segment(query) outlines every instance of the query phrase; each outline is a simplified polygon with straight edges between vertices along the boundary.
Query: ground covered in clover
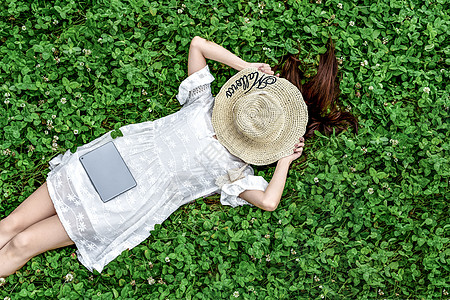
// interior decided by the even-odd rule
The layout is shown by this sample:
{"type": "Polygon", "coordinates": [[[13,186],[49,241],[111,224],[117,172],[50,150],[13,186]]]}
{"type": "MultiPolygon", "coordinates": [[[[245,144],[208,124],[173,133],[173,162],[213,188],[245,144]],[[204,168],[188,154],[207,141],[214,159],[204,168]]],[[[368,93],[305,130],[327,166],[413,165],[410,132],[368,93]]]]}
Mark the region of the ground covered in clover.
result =
{"type": "MultiPolygon", "coordinates": [[[[196,35],[215,41],[248,61],[275,64],[287,53],[299,53],[305,64],[302,69],[307,76],[312,76],[329,35],[335,42],[341,81],[341,109],[353,112],[360,121],[360,133],[346,132],[338,136],[326,137],[319,134],[307,144],[304,156],[292,165],[280,206],[273,213],[246,206],[237,208],[221,207],[215,195],[181,208],[153,232],[149,239],[111,262],[101,274],[88,272],[77,260],[73,246],[36,256],[18,272],[0,283],[0,298],[73,299],[81,298],[216,299],[323,299],[360,298],[449,299],[450,281],[449,150],[449,17],[446,0],[314,1],[240,1],[236,0],[188,1],[113,0],[109,1],[39,1],[5,0],[0,5],[0,217],[4,218],[43,182],[48,171],[48,161],[57,154],[76,147],[122,125],[156,119],[177,111],[180,106],[175,97],[179,83],[187,76],[187,54],[190,40],[196,35]]],[[[210,63],[215,78],[213,93],[235,72],[219,63],[210,63]]],[[[256,173],[270,180],[274,170],[272,166],[256,167],[256,173]]]]}

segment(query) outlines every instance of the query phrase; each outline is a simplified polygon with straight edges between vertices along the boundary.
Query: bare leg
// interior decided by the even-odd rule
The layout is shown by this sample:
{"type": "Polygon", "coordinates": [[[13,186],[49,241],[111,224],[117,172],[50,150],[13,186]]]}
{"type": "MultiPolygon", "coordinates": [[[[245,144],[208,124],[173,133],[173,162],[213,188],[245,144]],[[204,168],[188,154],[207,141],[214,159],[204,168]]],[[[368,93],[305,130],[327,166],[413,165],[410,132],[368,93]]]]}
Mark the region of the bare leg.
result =
{"type": "Polygon", "coordinates": [[[48,192],[47,184],[45,183],[24,201],[7,217],[0,221],[0,250],[16,235],[30,226],[38,222],[56,214],[56,212],[48,192]]]}
{"type": "Polygon", "coordinates": [[[23,231],[14,236],[0,251],[0,277],[5,277],[12,274],[24,265],[28,260],[37,255],[46,251],[74,244],[67,234],[57,215],[54,215],[39,222],[32,225],[23,231]]]}

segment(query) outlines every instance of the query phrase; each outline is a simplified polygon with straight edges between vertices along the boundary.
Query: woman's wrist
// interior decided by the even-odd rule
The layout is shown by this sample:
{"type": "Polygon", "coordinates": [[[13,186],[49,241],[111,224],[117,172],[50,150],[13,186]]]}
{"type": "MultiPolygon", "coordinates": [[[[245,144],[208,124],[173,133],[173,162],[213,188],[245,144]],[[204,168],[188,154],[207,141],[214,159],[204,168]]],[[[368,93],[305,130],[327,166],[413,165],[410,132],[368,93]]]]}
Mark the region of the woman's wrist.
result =
{"type": "Polygon", "coordinates": [[[244,69],[248,68],[252,65],[251,64],[247,62],[242,60],[243,61],[239,64],[238,68],[235,69],[238,71],[240,71],[244,69]]]}
{"type": "Polygon", "coordinates": [[[289,167],[292,162],[292,160],[287,156],[285,157],[284,157],[280,159],[279,159],[278,163],[281,164],[287,164],[289,167]]]}

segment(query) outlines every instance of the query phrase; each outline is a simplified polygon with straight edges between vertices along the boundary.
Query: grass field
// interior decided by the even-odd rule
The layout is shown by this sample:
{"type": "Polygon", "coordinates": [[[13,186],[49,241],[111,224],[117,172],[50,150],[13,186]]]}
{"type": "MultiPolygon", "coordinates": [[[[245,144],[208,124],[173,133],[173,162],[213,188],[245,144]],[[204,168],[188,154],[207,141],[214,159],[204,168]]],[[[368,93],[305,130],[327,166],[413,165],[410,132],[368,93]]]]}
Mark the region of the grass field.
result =
{"type": "MultiPolygon", "coordinates": [[[[187,55],[190,40],[196,35],[212,40],[248,61],[275,64],[287,53],[298,53],[305,63],[302,68],[307,76],[312,76],[330,35],[335,42],[341,80],[340,108],[356,115],[361,126],[358,135],[350,131],[330,138],[319,134],[306,145],[304,156],[292,165],[280,206],[273,213],[246,206],[235,208],[221,206],[217,195],[202,199],[181,208],[152,232],[150,238],[132,250],[125,251],[100,273],[91,273],[79,263],[72,247],[51,251],[36,257],[0,285],[0,299],[113,299],[450,299],[450,141],[449,108],[450,22],[448,1],[383,0],[373,1],[322,0],[248,1],[233,0],[187,1],[110,0],[96,1],[46,1],[4,0],[0,5],[0,219],[5,217],[46,180],[49,160],[57,154],[84,144],[108,131],[128,124],[158,119],[181,108],[175,97],[179,84],[187,75],[187,55]]],[[[215,79],[212,85],[214,95],[234,71],[219,63],[208,62],[215,79]]],[[[255,167],[255,173],[270,180],[275,166],[255,167]]]]}

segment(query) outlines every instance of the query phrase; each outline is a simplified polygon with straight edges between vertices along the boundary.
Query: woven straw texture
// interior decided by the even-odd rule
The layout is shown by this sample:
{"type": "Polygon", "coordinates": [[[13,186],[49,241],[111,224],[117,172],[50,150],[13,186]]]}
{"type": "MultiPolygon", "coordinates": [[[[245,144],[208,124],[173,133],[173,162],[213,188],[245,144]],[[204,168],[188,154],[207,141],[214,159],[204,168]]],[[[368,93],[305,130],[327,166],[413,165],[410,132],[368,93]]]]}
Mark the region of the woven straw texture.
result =
{"type": "Polygon", "coordinates": [[[281,158],[293,153],[294,146],[305,133],[308,119],[307,107],[299,90],[287,80],[263,73],[254,68],[248,68],[237,73],[224,84],[216,97],[212,115],[212,123],[218,140],[232,154],[238,157],[247,163],[255,165],[266,165],[277,161],[281,158]]]}

